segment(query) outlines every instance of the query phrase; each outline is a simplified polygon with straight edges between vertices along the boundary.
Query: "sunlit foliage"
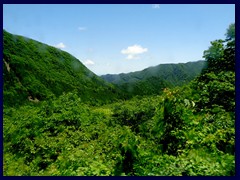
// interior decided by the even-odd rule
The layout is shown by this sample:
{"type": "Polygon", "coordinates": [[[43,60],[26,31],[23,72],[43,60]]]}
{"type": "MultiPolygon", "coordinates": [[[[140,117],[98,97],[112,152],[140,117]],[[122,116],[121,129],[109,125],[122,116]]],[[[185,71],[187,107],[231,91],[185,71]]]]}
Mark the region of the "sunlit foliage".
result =
{"type": "MultiPolygon", "coordinates": [[[[235,74],[234,70],[235,54],[235,37],[233,32],[234,24],[229,26],[226,35],[226,39],[214,41],[204,55],[208,63],[208,68],[198,77],[184,86],[158,89],[162,92],[158,95],[137,96],[126,100],[108,92],[118,91],[112,86],[106,84],[94,76],[86,81],[89,92],[96,92],[95,96],[83,96],[77,87],[69,90],[62,81],[54,84],[55,90],[52,89],[51,84],[45,83],[30,75],[36,73],[29,70],[34,67],[33,59],[27,61],[17,53],[23,51],[14,46],[8,50],[5,41],[4,68],[4,95],[3,124],[3,174],[13,176],[17,175],[26,176],[46,175],[51,176],[179,176],[226,176],[235,175],[235,74]],[[109,95],[114,99],[103,99],[109,95]],[[96,100],[95,104],[87,102],[96,100]],[[32,100],[27,99],[31,94],[32,100]],[[92,97],[103,96],[96,99],[92,97]]],[[[20,37],[12,36],[12,43],[25,43],[25,47],[32,48],[34,42],[29,40],[30,46],[24,41],[16,40],[20,37]]],[[[75,78],[73,81],[66,81],[70,86],[75,87],[77,83],[75,78]]],[[[41,52],[35,60],[43,61],[41,52]]],[[[4,40],[8,42],[9,34],[4,34],[4,40]]],[[[51,57],[57,57],[65,53],[59,52],[51,57]]],[[[54,75],[49,72],[49,77],[57,75],[56,71],[54,75]]],[[[72,76],[80,77],[72,71],[72,76]]],[[[53,48],[48,47],[51,51],[55,52],[53,48]]],[[[52,61],[47,66],[53,66],[52,61]]],[[[36,55],[30,54],[29,58],[36,55]]]]}

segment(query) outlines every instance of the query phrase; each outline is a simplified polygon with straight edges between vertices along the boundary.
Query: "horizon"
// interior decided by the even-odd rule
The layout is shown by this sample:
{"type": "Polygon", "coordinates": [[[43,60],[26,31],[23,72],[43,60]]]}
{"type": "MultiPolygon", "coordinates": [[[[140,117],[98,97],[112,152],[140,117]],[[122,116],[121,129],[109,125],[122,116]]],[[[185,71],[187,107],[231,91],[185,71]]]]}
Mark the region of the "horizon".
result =
{"type": "Polygon", "coordinates": [[[198,5],[180,4],[176,5],[172,4],[166,4],[118,5],[88,5],[84,4],[78,5],[23,5],[3,4],[3,29],[13,34],[24,36],[60,49],[69,53],[78,59],[89,69],[98,75],[128,73],[138,71],[161,64],[174,64],[191,62],[203,60],[203,51],[208,49],[210,42],[219,39],[224,39],[224,35],[228,27],[231,23],[235,23],[235,4],[204,4],[198,5]]]}
{"type": "MultiPolygon", "coordinates": [[[[149,68],[154,67],[161,65],[165,65],[178,64],[185,64],[193,62],[203,61],[207,61],[203,59],[199,59],[199,60],[192,61],[182,62],[173,62],[175,63],[168,62],[160,64],[153,65],[151,66],[145,67],[142,69],[134,71],[126,72],[127,73],[123,72],[122,72],[115,74],[108,74],[110,73],[104,74],[96,74],[97,76],[112,75],[126,74],[131,73],[139,72],[149,68]]],[[[68,52],[62,49],[58,49],[61,51],[63,51],[70,54],[72,56],[78,60],[85,66],[88,68],[86,65],[77,58],[68,52]]],[[[42,42],[35,40],[34,39],[23,36],[22,37],[30,39],[34,41],[36,41],[40,43],[42,43],[42,42]]],[[[46,44],[46,45],[56,48],[55,46],[50,45],[46,44]]],[[[14,34],[12,35],[20,36],[22,35],[14,34]]],[[[3,30],[5,31],[9,33],[9,32],[4,29],[3,30]]],[[[43,44],[45,44],[44,42],[43,44]]]]}
{"type": "Polygon", "coordinates": [[[128,72],[126,73],[111,74],[107,74],[97,75],[99,76],[112,75],[116,75],[125,74],[139,72],[143,71],[147,69],[161,65],[170,65],[175,64],[173,65],[178,64],[182,64],[193,63],[201,61],[205,61],[208,62],[206,60],[202,59],[203,60],[190,61],[186,62],[182,62],[170,63],[172,62],[167,63],[157,64],[157,65],[145,67],[145,68],[140,70],[128,72]]]}

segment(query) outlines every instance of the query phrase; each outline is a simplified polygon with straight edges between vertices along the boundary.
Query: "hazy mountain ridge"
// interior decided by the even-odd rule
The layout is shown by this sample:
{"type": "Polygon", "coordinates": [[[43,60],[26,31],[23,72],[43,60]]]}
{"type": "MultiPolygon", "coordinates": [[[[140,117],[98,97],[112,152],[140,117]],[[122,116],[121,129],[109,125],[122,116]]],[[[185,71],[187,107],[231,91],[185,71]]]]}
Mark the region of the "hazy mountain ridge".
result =
{"type": "Polygon", "coordinates": [[[184,63],[172,64],[162,64],[152,67],[147,68],[141,71],[131,72],[130,73],[112,74],[102,75],[101,77],[105,80],[111,83],[115,84],[123,90],[127,90],[126,91],[136,95],[147,95],[148,93],[153,94],[158,94],[163,88],[167,87],[171,87],[180,86],[189,82],[201,73],[203,69],[207,67],[206,61],[201,60],[197,61],[184,63]]]}

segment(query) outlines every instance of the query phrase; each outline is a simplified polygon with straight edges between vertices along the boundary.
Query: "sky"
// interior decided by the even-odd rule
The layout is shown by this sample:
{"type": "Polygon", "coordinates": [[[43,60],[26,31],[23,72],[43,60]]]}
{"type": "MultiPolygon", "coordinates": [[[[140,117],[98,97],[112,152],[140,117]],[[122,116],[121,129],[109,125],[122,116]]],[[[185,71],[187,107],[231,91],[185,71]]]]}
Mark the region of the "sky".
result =
{"type": "Polygon", "coordinates": [[[203,51],[208,49],[210,42],[219,39],[224,39],[226,30],[230,24],[235,22],[235,4],[229,4],[157,4],[121,4],[117,5],[111,4],[49,4],[43,5],[29,4],[3,4],[3,29],[13,34],[22,35],[58,48],[71,54],[77,58],[87,67],[97,75],[125,73],[141,70],[151,66],[155,66],[159,64],[174,63],[183,63],[191,61],[203,60],[203,51]]]}

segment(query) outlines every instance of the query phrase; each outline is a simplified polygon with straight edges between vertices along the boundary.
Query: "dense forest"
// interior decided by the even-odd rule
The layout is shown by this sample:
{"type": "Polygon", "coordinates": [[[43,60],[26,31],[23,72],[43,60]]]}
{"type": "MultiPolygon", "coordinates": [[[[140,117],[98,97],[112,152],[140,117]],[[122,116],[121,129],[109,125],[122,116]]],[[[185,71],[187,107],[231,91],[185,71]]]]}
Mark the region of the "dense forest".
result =
{"type": "Polygon", "coordinates": [[[111,75],[112,74],[102,75],[101,77],[108,82],[115,84],[122,91],[128,94],[133,96],[138,95],[153,95],[153,94],[157,95],[161,94],[164,88],[172,88],[177,86],[181,86],[188,83],[201,73],[202,70],[205,69],[207,64],[206,61],[197,61],[193,62],[174,64],[161,64],[157,66],[147,68],[141,71],[134,72],[128,73],[115,74],[111,75]]]}
{"type": "Polygon", "coordinates": [[[22,105],[30,98],[37,101],[51,99],[55,96],[58,97],[64,92],[66,93],[75,91],[80,98],[85,102],[88,102],[89,104],[108,103],[118,99],[121,95],[123,98],[123,94],[112,85],[103,80],[88,69],[77,59],[66,52],[58,49],[25,37],[13,35],[3,30],[4,50],[3,57],[4,67],[4,105],[22,105]]]}
{"type": "MultiPolygon", "coordinates": [[[[169,72],[170,79],[163,79],[159,76],[146,76],[146,69],[141,76],[146,77],[136,82],[132,75],[128,75],[128,81],[127,86],[132,89],[142,87],[143,91],[136,90],[132,93],[115,84],[108,83],[90,71],[78,60],[66,52],[25,37],[14,35],[4,31],[3,36],[4,43],[3,52],[4,81],[3,92],[3,175],[8,176],[34,176],[38,175],[59,176],[224,176],[235,175],[235,24],[231,24],[227,29],[225,39],[213,40],[209,48],[203,52],[204,61],[195,62],[201,63],[201,67],[196,67],[195,72],[179,72],[176,78],[176,71],[169,72]],[[174,80],[180,81],[178,85],[174,80]]],[[[184,66],[193,66],[192,63],[178,65],[184,71],[184,66]]],[[[152,68],[158,69],[160,65],[152,68]]],[[[170,69],[174,69],[172,64],[170,69]]]]}

